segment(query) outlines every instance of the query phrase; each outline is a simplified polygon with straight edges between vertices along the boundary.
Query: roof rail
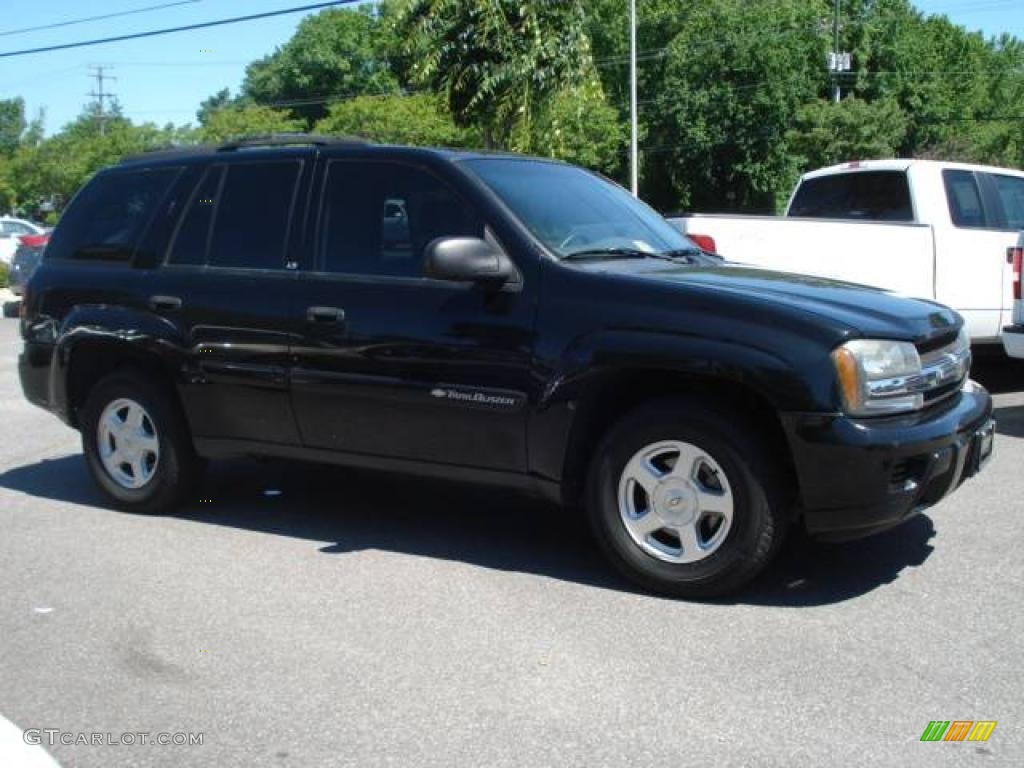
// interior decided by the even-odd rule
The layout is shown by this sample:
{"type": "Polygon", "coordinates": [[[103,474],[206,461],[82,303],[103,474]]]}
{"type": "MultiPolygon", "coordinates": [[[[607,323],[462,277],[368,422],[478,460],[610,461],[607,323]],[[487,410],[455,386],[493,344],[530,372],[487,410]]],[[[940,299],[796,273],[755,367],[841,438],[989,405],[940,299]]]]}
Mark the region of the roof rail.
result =
{"type": "Polygon", "coordinates": [[[308,145],[321,146],[345,144],[352,145],[365,145],[369,143],[364,140],[357,138],[328,136],[303,133],[275,133],[238,138],[221,144],[215,149],[219,152],[229,152],[252,147],[267,147],[297,145],[308,145]]]}

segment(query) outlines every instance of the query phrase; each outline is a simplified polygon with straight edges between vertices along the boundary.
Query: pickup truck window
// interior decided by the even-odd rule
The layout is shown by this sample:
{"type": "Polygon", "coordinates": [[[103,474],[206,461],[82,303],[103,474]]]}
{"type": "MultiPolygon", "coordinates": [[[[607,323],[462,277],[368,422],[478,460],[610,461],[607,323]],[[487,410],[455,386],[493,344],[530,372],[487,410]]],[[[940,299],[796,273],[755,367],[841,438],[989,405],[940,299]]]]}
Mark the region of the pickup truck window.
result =
{"type": "Polygon", "coordinates": [[[994,226],[994,222],[989,222],[986,215],[977,181],[973,172],[961,170],[944,170],[943,177],[951,219],[955,226],[963,228],[986,228],[994,226]]]}
{"type": "Polygon", "coordinates": [[[334,273],[421,277],[424,248],[430,241],[443,236],[484,237],[484,223],[474,210],[443,182],[423,170],[394,162],[337,160],[329,163],[323,194],[320,235],[320,270],[334,273]]]}
{"type": "Polygon", "coordinates": [[[1024,230],[1024,178],[999,174],[992,174],[1003,209],[1006,220],[1005,228],[1017,230],[1024,230]]]}
{"type": "Polygon", "coordinates": [[[127,261],[131,259],[145,229],[179,172],[178,167],[111,173],[99,175],[78,194],[62,217],[61,225],[54,233],[45,251],[45,259],[71,259],[113,261],[127,261]]]}
{"type": "Polygon", "coordinates": [[[905,171],[858,171],[849,173],[828,175],[804,180],[800,185],[789,208],[788,216],[879,221],[914,221],[909,185],[905,171]]]}
{"type": "Polygon", "coordinates": [[[652,253],[695,250],[695,245],[657,213],[619,186],[577,167],[542,161],[489,158],[464,161],[466,166],[500,197],[525,226],[556,255],[563,257],[575,252],[599,249],[629,249],[652,253]]]}

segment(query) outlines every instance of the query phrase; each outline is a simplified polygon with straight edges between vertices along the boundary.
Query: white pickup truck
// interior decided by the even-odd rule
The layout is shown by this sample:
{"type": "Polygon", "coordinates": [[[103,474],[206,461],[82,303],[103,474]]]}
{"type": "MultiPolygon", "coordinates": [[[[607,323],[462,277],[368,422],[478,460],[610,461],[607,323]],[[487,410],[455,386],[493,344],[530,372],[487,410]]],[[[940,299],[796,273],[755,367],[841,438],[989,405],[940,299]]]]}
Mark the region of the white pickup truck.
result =
{"type": "Polygon", "coordinates": [[[998,344],[1003,327],[1012,324],[1014,285],[1011,252],[1024,225],[1024,172],[1000,168],[920,160],[879,160],[848,163],[808,173],[801,178],[782,217],[727,215],[695,215],[669,219],[691,237],[711,238],[718,253],[734,261],[792,272],[829,277],[887,289],[911,296],[931,299],[954,308],[964,316],[974,344],[998,344]]]}

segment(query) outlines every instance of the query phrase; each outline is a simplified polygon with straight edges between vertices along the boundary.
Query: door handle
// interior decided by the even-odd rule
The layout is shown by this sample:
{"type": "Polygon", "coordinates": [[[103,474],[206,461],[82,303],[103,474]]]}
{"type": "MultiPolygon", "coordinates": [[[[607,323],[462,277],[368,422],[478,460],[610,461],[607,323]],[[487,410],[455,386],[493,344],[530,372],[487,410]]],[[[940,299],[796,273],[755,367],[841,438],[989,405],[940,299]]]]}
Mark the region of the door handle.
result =
{"type": "Polygon", "coordinates": [[[344,310],[336,307],[315,306],[307,308],[307,320],[312,323],[338,323],[345,321],[345,314],[344,310]]]}
{"type": "Polygon", "coordinates": [[[179,297],[156,295],[149,298],[149,307],[155,311],[174,311],[180,309],[182,305],[182,301],[179,297]]]}

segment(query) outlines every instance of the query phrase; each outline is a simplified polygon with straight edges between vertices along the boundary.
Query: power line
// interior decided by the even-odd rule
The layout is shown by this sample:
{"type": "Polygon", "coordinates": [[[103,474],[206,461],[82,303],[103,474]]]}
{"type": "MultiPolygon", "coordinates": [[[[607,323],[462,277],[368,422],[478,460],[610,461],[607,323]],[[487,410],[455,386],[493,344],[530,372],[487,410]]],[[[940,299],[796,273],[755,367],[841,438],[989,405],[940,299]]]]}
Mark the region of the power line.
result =
{"type": "Polygon", "coordinates": [[[147,12],[200,2],[202,0],[178,0],[174,2],[170,2],[126,11],[68,20],[42,25],[4,31],[0,31],[0,37],[57,28],[101,20],[147,12]]]}
{"type": "Polygon", "coordinates": [[[299,12],[323,9],[329,7],[354,4],[360,0],[334,0],[330,2],[324,2],[263,13],[204,22],[194,24],[98,39],[14,51],[0,52],[0,58],[54,51],[155,36],[262,19],[299,12]]]}

